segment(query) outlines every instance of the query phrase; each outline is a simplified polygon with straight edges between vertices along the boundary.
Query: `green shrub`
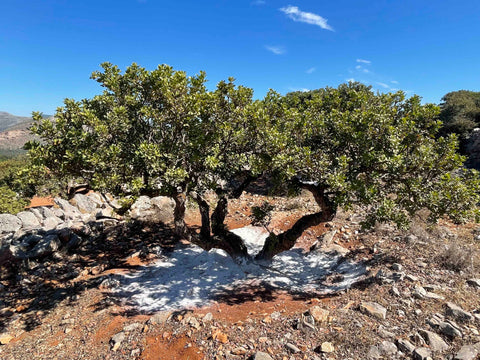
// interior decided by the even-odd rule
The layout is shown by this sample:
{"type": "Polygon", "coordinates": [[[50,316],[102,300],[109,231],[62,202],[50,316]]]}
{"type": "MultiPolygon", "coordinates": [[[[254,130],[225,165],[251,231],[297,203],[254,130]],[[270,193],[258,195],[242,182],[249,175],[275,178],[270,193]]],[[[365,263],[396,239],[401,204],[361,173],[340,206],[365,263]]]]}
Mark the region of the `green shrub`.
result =
{"type": "Polygon", "coordinates": [[[8,187],[4,186],[0,186],[0,213],[8,213],[15,214],[23,210],[28,203],[27,199],[22,198],[16,193],[8,187]]]}

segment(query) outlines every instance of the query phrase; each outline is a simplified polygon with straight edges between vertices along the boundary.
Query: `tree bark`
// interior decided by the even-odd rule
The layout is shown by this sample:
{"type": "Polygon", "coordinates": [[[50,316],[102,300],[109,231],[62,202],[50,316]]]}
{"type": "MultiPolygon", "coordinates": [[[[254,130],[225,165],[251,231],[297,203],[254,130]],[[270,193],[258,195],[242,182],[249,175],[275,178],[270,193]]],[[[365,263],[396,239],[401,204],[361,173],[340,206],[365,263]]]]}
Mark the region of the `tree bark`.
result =
{"type": "Polygon", "coordinates": [[[180,239],[184,239],[191,240],[191,235],[186,225],[185,221],[186,201],[186,197],[185,193],[181,192],[174,195],[173,198],[175,203],[174,214],[174,232],[176,237],[180,239]]]}
{"type": "Polygon", "coordinates": [[[291,228],[280,234],[276,235],[272,233],[268,236],[262,249],[256,257],[257,260],[270,260],[276,255],[293,247],[298,239],[306,229],[324,222],[330,221],[334,218],[336,211],[334,204],[329,200],[323,188],[317,185],[309,184],[300,184],[301,187],[310,191],[313,195],[315,200],[322,211],[312,214],[306,215],[300,218],[291,228]]]}
{"type": "Polygon", "coordinates": [[[219,200],[218,198],[217,204],[213,212],[211,217],[212,227],[212,231],[214,234],[218,234],[226,230],[225,219],[228,212],[228,198],[224,195],[219,195],[219,200]]]}
{"type": "Polygon", "coordinates": [[[206,200],[197,193],[193,193],[192,196],[196,201],[199,207],[199,211],[201,216],[201,224],[200,237],[206,240],[210,240],[211,235],[210,212],[210,207],[206,200]]]}
{"type": "Polygon", "coordinates": [[[242,238],[227,230],[224,223],[228,210],[228,199],[224,196],[220,196],[218,200],[217,205],[210,218],[209,212],[210,208],[207,202],[198,194],[192,192],[192,196],[198,204],[202,222],[200,234],[189,234],[189,240],[193,243],[199,246],[206,251],[216,248],[224,250],[228,255],[237,260],[249,258],[248,252],[242,238]]]}

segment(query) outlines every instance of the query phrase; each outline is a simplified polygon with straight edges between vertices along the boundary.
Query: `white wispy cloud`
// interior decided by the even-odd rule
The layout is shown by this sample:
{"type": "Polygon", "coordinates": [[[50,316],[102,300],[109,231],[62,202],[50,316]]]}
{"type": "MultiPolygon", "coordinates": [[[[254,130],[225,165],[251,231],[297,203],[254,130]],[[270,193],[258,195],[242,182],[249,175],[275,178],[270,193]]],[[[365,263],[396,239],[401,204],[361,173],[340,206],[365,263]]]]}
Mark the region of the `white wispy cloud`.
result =
{"type": "Polygon", "coordinates": [[[307,75],[308,74],[310,74],[314,72],[315,70],[316,72],[316,68],[314,67],[312,67],[306,70],[307,75]]]}
{"type": "Polygon", "coordinates": [[[360,59],[361,58],[355,60],[357,61],[355,62],[360,63],[367,64],[371,64],[371,61],[370,60],[360,59]]]}
{"type": "Polygon", "coordinates": [[[259,6],[261,5],[265,5],[266,3],[266,1],[262,0],[256,0],[254,1],[250,4],[259,6]]]}
{"type": "Polygon", "coordinates": [[[272,46],[266,45],[265,48],[269,51],[276,55],[280,55],[286,53],[286,49],[282,46],[272,46]]]}
{"type": "Polygon", "coordinates": [[[300,91],[302,92],[306,92],[311,90],[307,88],[288,87],[288,90],[294,92],[300,91]]]}
{"type": "Polygon", "coordinates": [[[382,82],[376,82],[376,84],[384,88],[389,89],[390,87],[389,85],[382,82]]]}
{"type": "Polygon", "coordinates": [[[357,81],[353,78],[349,78],[344,81],[348,82],[353,82],[357,81]]]}
{"type": "Polygon", "coordinates": [[[360,65],[356,65],[355,68],[355,69],[364,73],[370,73],[370,70],[367,69],[360,65]]]}
{"type": "Polygon", "coordinates": [[[389,81],[393,84],[399,84],[399,82],[395,80],[389,81]]]}
{"type": "Polygon", "coordinates": [[[298,7],[290,5],[289,6],[278,9],[285,14],[291,19],[298,22],[303,22],[309,24],[318,26],[326,30],[335,31],[327,22],[328,20],[317,14],[308,12],[301,11],[298,7]]]}

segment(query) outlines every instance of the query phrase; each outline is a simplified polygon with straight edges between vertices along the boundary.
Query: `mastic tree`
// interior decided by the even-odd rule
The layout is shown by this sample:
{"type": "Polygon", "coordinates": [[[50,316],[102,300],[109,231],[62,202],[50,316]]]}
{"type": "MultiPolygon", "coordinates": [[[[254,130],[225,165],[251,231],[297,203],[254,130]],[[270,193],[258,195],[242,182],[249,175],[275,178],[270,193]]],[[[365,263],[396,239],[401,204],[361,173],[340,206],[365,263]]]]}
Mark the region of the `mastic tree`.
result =
{"type": "Polygon", "coordinates": [[[35,123],[30,130],[41,139],[27,144],[34,167],[48,169],[47,173],[66,182],[72,179],[84,183],[97,190],[123,196],[164,195],[172,197],[176,204],[174,214],[175,231],[178,236],[186,238],[208,250],[214,247],[223,249],[236,258],[249,256],[241,238],[228,231],[224,224],[229,197],[239,197],[246,186],[262,173],[265,163],[265,139],[258,130],[268,117],[259,101],[252,101],[253,90],[242,86],[236,86],[233,78],[219,83],[214,91],[207,91],[205,73],[191,77],[166,65],[161,65],[152,72],[133,64],[122,73],[118,67],[105,62],[100,70],[91,75],[105,89],[103,93],[92,98],[79,101],[67,99],[52,119],[43,119],[39,113],[34,114],[35,123]],[[191,196],[199,205],[202,221],[201,234],[189,230],[184,221],[187,196],[191,196]],[[208,202],[204,198],[205,191],[214,190],[218,196],[218,201],[211,215],[208,202]]]}
{"type": "Polygon", "coordinates": [[[291,158],[290,167],[295,174],[293,178],[284,175],[285,180],[311,191],[319,208],[319,212],[303,216],[288,230],[280,234],[270,234],[257,258],[267,259],[291,247],[306,228],[333,219],[339,207],[350,208],[357,205],[366,215],[365,227],[378,222],[392,221],[401,227],[407,227],[410,219],[419,209],[430,209],[430,220],[435,221],[446,214],[457,222],[479,217],[476,205],[480,200],[478,174],[474,171],[465,170],[462,166],[464,158],[457,153],[457,139],[455,135],[437,138],[441,123],[438,119],[438,107],[431,104],[422,105],[418,95],[407,99],[402,92],[383,94],[376,94],[368,87],[359,83],[350,83],[311,94],[312,98],[302,105],[298,120],[301,124],[289,139],[290,143],[285,146],[291,158]]]}
{"type": "Polygon", "coordinates": [[[440,105],[440,119],[443,123],[441,134],[445,134],[454,133],[458,135],[460,140],[460,150],[465,153],[465,144],[468,137],[473,129],[480,126],[480,92],[469,91],[465,90],[456,91],[450,92],[443,96],[440,105]]]}
{"type": "Polygon", "coordinates": [[[435,138],[441,123],[437,120],[438,108],[432,105],[421,105],[419,97],[405,99],[404,94],[374,94],[370,88],[357,83],[342,85],[337,89],[326,88],[298,101],[293,98],[288,100],[271,90],[262,100],[252,100],[253,90],[235,84],[233,79],[219,82],[214,91],[206,90],[204,72],[191,77],[164,64],[150,71],[133,64],[122,73],[118,67],[106,63],[91,76],[105,89],[101,95],[79,101],[68,99],[52,119],[43,119],[37,112],[31,131],[41,139],[27,144],[33,168],[66,182],[73,180],[88,183],[91,188],[117,195],[166,195],[175,199],[174,222],[176,235],[188,239],[205,249],[220,248],[235,258],[248,258],[247,249],[241,238],[230,232],[225,225],[229,199],[239,197],[247,185],[262,175],[267,175],[276,182],[310,190],[319,206],[318,213],[304,215],[291,229],[281,234],[269,236],[258,258],[267,259],[291,247],[307,227],[333,219],[339,206],[348,207],[359,204],[368,210],[367,224],[377,221],[394,221],[401,226],[407,224],[410,216],[423,207],[430,208],[432,221],[445,214],[462,221],[472,214],[473,208],[478,201],[476,173],[461,171],[462,157],[456,154],[456,136],[435,138]],[[200,233],[190,230],[185,223],[185,205],[188,195],[198,203],[202,222],[200,233]],[[217,195],[217,202],[212,210],[205,198],[206,192],[213,190],[217,195]]]}

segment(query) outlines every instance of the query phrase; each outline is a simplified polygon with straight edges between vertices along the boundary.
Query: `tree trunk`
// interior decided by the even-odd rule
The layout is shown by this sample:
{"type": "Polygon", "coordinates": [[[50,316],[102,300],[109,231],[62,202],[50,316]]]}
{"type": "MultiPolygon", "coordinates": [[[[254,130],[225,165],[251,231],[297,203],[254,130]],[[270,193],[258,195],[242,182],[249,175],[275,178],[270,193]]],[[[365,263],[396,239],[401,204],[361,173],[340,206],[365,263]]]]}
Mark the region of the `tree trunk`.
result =
{"type": "Polygon", "coordinates": [[[192,193],[192,196],[196,201],[199,207],[199,211],[201,216],[201,224],[200,237],[206,241],[210,240],[211,236],[210,212],[210,207],[206,200],[196,193],[192,193]]]}
{"type": "Polygon", "coordinates": [[[180,239],[186,239],[190,241],[191,235],[186,225],[185,221],[186,201],[186,197],[185,193],[181,192],[174,195],[173,198],[175,203],[174,214],[174,232],[176,237],[180,239]]]}
{"type": "Polygon", "coordinates": [[[233,258],[247,258],[249,257],[247,249],[241,237],[229,231],[225,224],[225,219],[228,212],[228,200],[225,195],[221,195],[218,200],[217,205],[211,216],[214,247],[222,249],[228,253],[233,258]]]}
{"type": "Polygon", "coordinates": [[[272,233],[268,236],[262,249],[256,257],[259,260],[270,260],[276,255],[293,247],[298,239],[306,229],[324,222],[331,221],[334,217],[336,213],[336,208],[325,193],[323,188],[316,185],[306,184],[300,184],[301,187],[310,191],[311,191],[321,211],[313,214],[306,215],[300,218],[291,228],[280,234],[276,235],[272,233]]]}
{"type": "Polygon", "coordinates": [[[218,234],[226,230],[225,219],[228,212],[228,198],[224,195],[220,195],[218,200],[217,205],[214,210],[211,217],[212,226],[212,230],[214,234],[218,234]]]}
{"type": "Polygon", "coordinates": [[[220,196],[218,200],[217,205],[210,219],[208,203],[199,195],[195,193],[191,193],[192,196],[198,204],[202,222],[200,234],[190,234],[190,241],[205,250],[208,251],[214,248],[222,249],[234,259],[237,260],[249,257],[246,246],[244,244],[242,238],[227,230],[224,223],[228,210],[228,199],[224,196],[220,196]]]}

